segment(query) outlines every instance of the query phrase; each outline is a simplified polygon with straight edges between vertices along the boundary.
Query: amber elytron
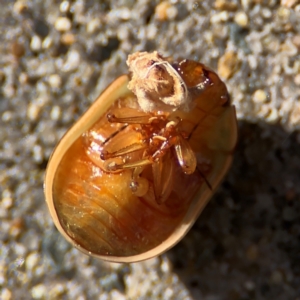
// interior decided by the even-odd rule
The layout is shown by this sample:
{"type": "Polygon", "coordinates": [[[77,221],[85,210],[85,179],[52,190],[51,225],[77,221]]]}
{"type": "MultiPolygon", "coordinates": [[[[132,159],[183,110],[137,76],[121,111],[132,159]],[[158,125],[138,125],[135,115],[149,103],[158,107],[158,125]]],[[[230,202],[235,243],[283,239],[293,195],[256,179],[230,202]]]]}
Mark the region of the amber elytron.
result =
{"type": "Polygon", "coordinates": [[[176,244],[188,231],[214,192],[229,168],[237,139],[237,127],[235,109],[230,103],[230,99],[225,85],[213,71],[200,63],[189,60],[173,62],[156,53],[139,52],[129,56],[127,62],[130,73],[120,77],[112,83],[62,139],[56,148],[50,160],[47,170],[45,184],[46,201],[55,224],[59,230],[72,244],[85,253],[103,259],[118,262],[131,262],[143,260],[160,254],[176,244]]]}

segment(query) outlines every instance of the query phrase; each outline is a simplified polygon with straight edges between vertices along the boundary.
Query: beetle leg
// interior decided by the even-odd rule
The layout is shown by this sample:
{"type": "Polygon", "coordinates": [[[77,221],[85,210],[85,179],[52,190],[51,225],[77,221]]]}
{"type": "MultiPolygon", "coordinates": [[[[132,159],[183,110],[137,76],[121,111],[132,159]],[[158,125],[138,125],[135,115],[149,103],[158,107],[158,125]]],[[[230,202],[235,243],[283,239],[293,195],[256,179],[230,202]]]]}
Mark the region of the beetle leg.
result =
{"type": "Polygon", "coordinates": [[[120,149],[113,152],[109,152],[104,150],[101,152],[100,157],[102,160],[106,160],[112,158],[118,157],[120,156],[124,156],[133,152],[145,149],[148,146],[146,145],[148,144],[140,142],[142,143],[136,143],[132,144],[120,149]]]}
{"type": "Polygon", "coordinates": [[[116,110],[110,111],[107,115],[107,119],[110,123],[135,124],[151,124],[154,120],[159,119],[165,119],[165,117],[163,116],[155,116],[154,114],[142,112],[143,111],[137,111],[133,109],[123,108],[124,109],[121,108],[116,110]]]}
{"type": "Polygon", "coordinates": [[[141,197],[145,195],[148,191],[149,187],[149,183],[147,179],[143,177],[140,176],[140,175],[144,169],[144,167],[137,167],[133,169],[132,174],[132,180],[130,183],[130,188],[135,195],[139,197],[141,197]]]}
{"type": "Polygon", "coordinates": [[[195,170],[197,165],[197,160],[195,154],[190,145],[188,141],[183,138],[182,136],[178,136],[177,138],[177,142],[174,146],[177,159],[182,169],[185,174],[190,174],[194,173],[195,170]]]}
{"type": "Polygon", "coordinates": [[[154,162],[152,159],[146,158],[134,162],[124,163],[108,160],[106,165],[106,169],[110,171],[114,171],[128,169],[133,169],[132,174],[132,180],[130,183],[130,188],[134,194],[140,197],[144,196],[148,192],[149,186],[148,180],[140,175],[144,169],[144,166],[152,164],[153,182],[153,187],[154,191],[155,199],[158,204],[163,204],[168,198],[170,194],[173,187],[174,169],[174,163],[171,159],[169,151],[161,158],[154,162]]]}
{"type": "Polygon", "coordinates": [[[153,182],[154,193],[156,201],[159,204],[163,204],[168,198],[171,192],[173,187],[174,171],[174,164],[170,156],[170,152],[169,152],[162,158],[164,159],[160,159],[152,164],[153,182]]]}
{"type": "Polygon", "coordinates": [[[105,144],[106,144],[112,139],[124,130],[126,129],[127,125],[125,125],[123,126],[116,131],[112,133],[109,137],[106,138],[102,144],[103,147],[105,144]]]}
{"type": "Polygon", "coordinates": [[[112,123],[117,123],[136,124],[149,124],[151,123],[151,119],[153,119],[153,116],[151,115],[136,116],[126,117],[117,117],[115,114],[109,113],[108,112],[107,117],[108,121],[112,123]]]}
{"type": "Polygon", "coordinates": [[[145,158],[137,161],[119,164],[117,165],[117,169],[121,170],[124,169],[131,169],[139,167],[141,167],[152,164],[153,162],[154,161],[148,158],[145,158]]]}

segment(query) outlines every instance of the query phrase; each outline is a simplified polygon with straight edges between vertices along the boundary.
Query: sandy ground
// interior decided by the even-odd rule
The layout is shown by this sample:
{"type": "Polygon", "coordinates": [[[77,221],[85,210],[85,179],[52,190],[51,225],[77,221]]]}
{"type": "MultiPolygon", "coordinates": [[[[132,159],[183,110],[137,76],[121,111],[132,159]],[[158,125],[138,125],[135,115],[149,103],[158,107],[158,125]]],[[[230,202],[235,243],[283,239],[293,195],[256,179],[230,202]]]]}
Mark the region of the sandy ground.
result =
{"type": "Polygon", "coordinates": [[[159,1],[142,0],[96,1],[86,0],[62,1],[40,0],[25,1],[0,0],[0,270],[0,300],[19,299],[200,299],[206,300],[241,299],[300,299],[300,137],[298,131],[300,123],[300,2],[296,0],[167,1],[159,5],[159,1]],[[126,72],[126,58],[128,54],[143,50],[152,51],[157,50],[166,55],[189,58],[201,61],[217,71],[226,82],[237,110],[239,125],[239,141],[233,165],[224,182],[188,234],[177,246],[160,257],[140,263],[130,264],[110,264],[87,257],[68,244],[55,229],[44,200],[43,181],[46,165],[53,148],[63,134],[89,106],[100,92],[119,75],[126,72]]]}

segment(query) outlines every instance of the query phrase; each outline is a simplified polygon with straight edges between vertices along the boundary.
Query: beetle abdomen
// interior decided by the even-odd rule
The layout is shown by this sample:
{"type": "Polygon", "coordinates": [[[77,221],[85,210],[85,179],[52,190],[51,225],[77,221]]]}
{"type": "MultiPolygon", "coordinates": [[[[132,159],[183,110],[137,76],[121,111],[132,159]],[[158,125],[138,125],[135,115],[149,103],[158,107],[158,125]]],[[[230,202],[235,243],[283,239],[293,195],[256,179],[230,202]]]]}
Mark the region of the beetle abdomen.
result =
{"type": "Polygon", "coordinates": [[[144,197],[137,197],[127,188],[132,173],[128,170],[117,174],[110,174],[103,171],[91,162],[85,152],[85,147],[81,136],[66,153],[61,162],[54,180],[53,199],[61,224],[66,232],[78,245],[98,255],[128,256],[142,253],[158,245],[167,238],[178,225],[186,211],[193,194],[198,186],[197,174],[193,176],[195,181],[194,188],[192,183],[193,179],[181,173],[179,169],[176,173],[180,188],[186,180],[190,180],[190,190],[184,192],[179,188],[173,191],[172,196],[167,202],[160,206],[156,204],[152,188],[144,197]]]}

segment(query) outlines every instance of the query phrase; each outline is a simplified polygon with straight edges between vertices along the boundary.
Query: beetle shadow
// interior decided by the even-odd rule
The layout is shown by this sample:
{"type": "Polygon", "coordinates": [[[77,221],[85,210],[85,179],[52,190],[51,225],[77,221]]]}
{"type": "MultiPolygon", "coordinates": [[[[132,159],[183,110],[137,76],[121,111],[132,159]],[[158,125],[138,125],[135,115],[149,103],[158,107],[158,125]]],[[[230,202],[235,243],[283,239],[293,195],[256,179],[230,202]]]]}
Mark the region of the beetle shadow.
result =
{"type": "Polygon", "coordinates": [[[278,125],[256,124],[239,122],[239,139],[232,168],[221,186],[185,238],[175,247],[167,253],[172,263],[175,272],[186,286],[194,299],[273,299],[291,299],[299,295],[300,266],[300,155],[299,133],[288,133],[278,125]]]}

